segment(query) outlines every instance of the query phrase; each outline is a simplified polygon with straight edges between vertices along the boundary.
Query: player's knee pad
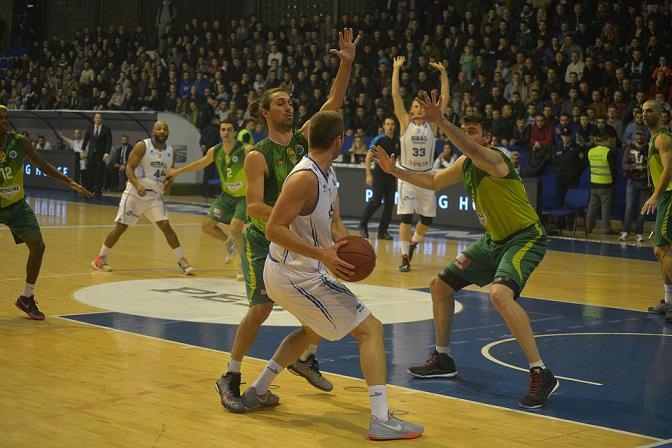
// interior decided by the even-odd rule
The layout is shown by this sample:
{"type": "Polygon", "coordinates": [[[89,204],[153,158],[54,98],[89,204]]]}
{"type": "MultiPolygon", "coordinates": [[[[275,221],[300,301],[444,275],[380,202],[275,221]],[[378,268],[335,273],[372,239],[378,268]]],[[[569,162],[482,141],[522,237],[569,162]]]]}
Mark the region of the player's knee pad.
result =
{"type": "Polygon", "coordinates": [[[401,223],[407,224],[411,225],[412,223],[413,218],[413,214],[401,214],[400,217],[401,223]]]}
{"type": "Polygon", "coordinates": [[[448,268],[444,268],[437,276],[437,277],[455,291],[459,291],[471,283],[468,281],[460,277],[448,268]]]}
{"type": "Polygon", "coordinates": [[[514,295],[514,301],[519,297],[520,291],[519,284],[511,278],[507,276],[499,276],[494,279],[492,283],[495,284],[500,284],[505,286],[512,290],[514,295]]]}
{"type": "Polygon", "coordinates": [[[432,224],[434,217],[421,216],[420,220],[422,224],[428,227],[432,224]]]}

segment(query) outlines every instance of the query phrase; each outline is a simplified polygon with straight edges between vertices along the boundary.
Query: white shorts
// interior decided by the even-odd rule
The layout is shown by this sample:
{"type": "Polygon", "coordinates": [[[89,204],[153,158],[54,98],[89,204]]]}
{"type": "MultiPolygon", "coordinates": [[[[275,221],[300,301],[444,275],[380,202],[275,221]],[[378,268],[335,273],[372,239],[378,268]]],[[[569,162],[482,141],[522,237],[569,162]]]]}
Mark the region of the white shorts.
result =
{"type": "Polygon", "coordinates": [[[144,214],[149,221],[153,223],[160,221],[168,220],[168,214],[163,197],[160,193],[152,191],[147,191],[144,197],[138,196],[135,188],[129,185],[122,194],[117,215],[115,219],[115,222],[131,226],[136,224],[139,218],[144,214]]]}
{"type": "Polygon", "coordinates": [[[436,217],[436,195],[434,191],[418,187],[409,183],[399,180],[398,183],[398,195],[397,214],[401,215],[417,213],[422,216],[429,217],[436,217]]]}
{"type": "Polygon", "coordinates": [[[302,325],[308,327],[323,338],[331,341],[341,339],[362,323],[371,312],[347,287],[332,277],[326,271],[310,272],[300,271],[267,258],[265,263],[263,276],[266,289],[269,296],[273,301],[297,318],[302,325]]]}

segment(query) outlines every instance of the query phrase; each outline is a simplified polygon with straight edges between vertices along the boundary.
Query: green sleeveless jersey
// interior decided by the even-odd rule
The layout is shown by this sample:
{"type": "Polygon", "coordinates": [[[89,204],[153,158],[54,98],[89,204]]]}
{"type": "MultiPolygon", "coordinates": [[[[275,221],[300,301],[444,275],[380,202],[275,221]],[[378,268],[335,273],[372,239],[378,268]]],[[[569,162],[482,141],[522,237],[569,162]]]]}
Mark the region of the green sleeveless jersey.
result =
{"type": "MultiPolygon", "coordinates": [[[[294,129],[292,137],[288,145],[282,145],[275,142],[267,137],[256,144],[254,149],[261,152],[265,159],[268,167],[269,175],[264,181],[264,203],[272,207],[277,200],[283,184],[287,176],[302,157],[307,154],[308,142],[299,129],[294,129]]],[[[266,221],[252,217],[251,221],[259,231],[263,231],[266,226],[266,221]]]]}
{"type": "Polygon", "coordinates": [[[25,198],[24,181],[24,172],[23,168],[26,155],[21,143],[22,138],[21,134],[10,132],[6,132],[5,146],[0,149],[0,208],[4,208],[17,202],[25,198]]]}
{"type": "Polygon", "coordinates": [[[505,161],[509,167],[509,174],[502,178],[492,176],[476,167],[471,159],[466,158],[462,167],[465,188],[475,202],[476,210],[479,221],[494,241],[501,241],[513,234],[539,221],[538,215],[530,202],[521,179],[515,170],[508,157],[496,149],[491,149],[498,153],[505,161]]]}
{"type": "Polygon", "coordinates": [[[217,144],[214,149],[213,155],[213,159],[220,178],[222,192],[226,193],[234,197],[245,197],[247,186],[247,180],[243,168],[245,155],[244,144],[237,141],[229,154],[225,151],[222,143],[217,144]]]}
{"type": "MultiPolygon", "coordinates": [[[[665,134],[672,137],[672,133],[669,129],[662,127],[654,134],[650,138],[648,155],[649,167],[653,183],[655,187],[658,187],[663,169],[659,151],[655,147],[655,141],[658,136],[662,134],[665,134]]],[[[667,191],[672,190],[672,182],[664,189],[667,191]]]]}

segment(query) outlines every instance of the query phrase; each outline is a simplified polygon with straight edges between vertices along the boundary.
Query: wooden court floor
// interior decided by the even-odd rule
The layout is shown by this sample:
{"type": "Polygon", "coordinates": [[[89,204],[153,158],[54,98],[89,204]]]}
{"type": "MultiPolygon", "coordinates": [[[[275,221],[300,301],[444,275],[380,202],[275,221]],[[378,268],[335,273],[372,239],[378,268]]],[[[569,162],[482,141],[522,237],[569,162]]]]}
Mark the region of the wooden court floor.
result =
{"type": "MultiPolygon", "coordinates": [[[[4,300],[0,310],[0,447],[232,447],[285,446],[355,447],[374,444],[365,439],[369,413],[365,382],[353,377],[330,375],[335,384],[334,392],[326,395],[306,386],[303,380],[284,372],[277,380],[283,404],[275,409],[240,415],[231,414],[220,407],[213,385],[228,363],[227,346],[219,351],[76,322],[59,316],[102,311],[74,299],[75,292],[83,288],[118,281],[180,278],[173,254],[158,229],[146,222],[127,231],[108,258],[115,271],[101,274],[88,266],[113,225],[115,206],[35,197],[30,200],[41,224],[47,248],[35,295],[48,318],[42,323],[28,320],[12,305],[24,283],[25,247],[15,245],[6,227],[0,227],[0,250],[4,274],[0,282],[4,300]]],[[[657,443],[657,439],[550,417],[541,412],[534,414],[393,386],[389,391],[391,409],[425,426],[425,436],[417,440],[386,442],[388,446],[449,447],[635,447],[657,443]]],[[[526,296],[643,311],[661,296],[662,289],[658,267],[654,261],[550,251],[524,291],[526,296]]],[[[398,251],[391,242],[374,240],[379,257],[377,270],[364,284],[401,288],[422,288],[465,241],[439,239],[426,242],[412,273],[404,275],[397,272],[398,251]]],[[[236,277],[236,264],[225,265],[222,246],[200,231],[200,215],[171,212],[170,219],[199,278],[236,277]]],[[[265,364],[265,360],[245,358],[242,375],[251,381],[265,364]]]]}

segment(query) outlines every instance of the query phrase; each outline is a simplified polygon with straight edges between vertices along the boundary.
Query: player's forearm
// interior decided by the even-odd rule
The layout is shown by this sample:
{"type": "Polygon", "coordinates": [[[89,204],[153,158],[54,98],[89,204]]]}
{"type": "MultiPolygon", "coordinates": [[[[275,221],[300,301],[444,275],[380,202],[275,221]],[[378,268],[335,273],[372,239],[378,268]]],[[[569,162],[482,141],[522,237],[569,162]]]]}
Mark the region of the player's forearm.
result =
{"type": "Polygon", "coordinates": [[[335,216],[331,226],[331,234],[334,241],[338,241],[340,239],[349,235],[349,231],[343,222],[338,216],[338,220],[335,216]]]}
{"type": "Polygon", "coordinates": [[[338,71],[333,83],[329,96],[321,110],[336,110],[343,105],[345,94],[347,90],[352,68],[352,62],[341,61],[338,71]]]}
{"type": "Polygon", "coordinates": [[[297,236],[286,226],[278,225],[268,224],[265,230],[265,235],[268,240],[294,253],[311,258],[320,260],[323,249],[310,244],[297,236]]]}
{"type": "Polygon", "coordinates": [[[270,217],[272,211],[272,207],[268,205],[261,201],[256,201],[252,202],[247,202],[247,212],[250,218],[259,219],[259,220],[268,221],[270,217]]]}
{"type": "Polygon", "coordinates": [[[392,174],[399,179],[419,187],[426,189],[432,190],[436,190],[435,186],[434,177],[434,173],[430,172],[416,172],[403,169],[395,166],[393,170],[392,174]]]}

